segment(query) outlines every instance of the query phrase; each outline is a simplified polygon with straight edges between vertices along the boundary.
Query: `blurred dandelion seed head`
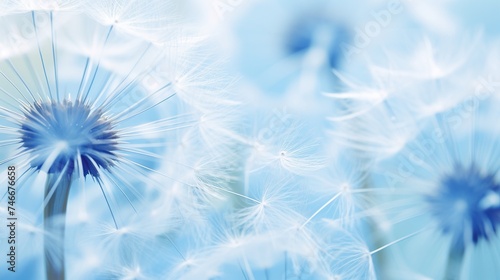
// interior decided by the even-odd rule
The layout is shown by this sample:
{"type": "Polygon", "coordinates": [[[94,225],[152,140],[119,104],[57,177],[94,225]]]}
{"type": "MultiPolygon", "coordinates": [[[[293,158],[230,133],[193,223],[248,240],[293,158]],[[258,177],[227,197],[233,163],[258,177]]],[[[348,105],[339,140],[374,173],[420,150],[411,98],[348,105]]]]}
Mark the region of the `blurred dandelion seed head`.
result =
{"type": "Polygon", "coordinates": [[[98,168],[108,169],[116,159],[114,152],[118,149],[117,144],[117,136],[110,121],[106,119],[102,112],[98,110],[92,110],[91,107],[79,101],[73,102],[66,100],[62,102],[36,103],[24,110],[25,118],[20,128],[22,147],[32,155],[31,166],[39,170],[52,157],[53,162],[48,173],[59,173],[64,172],[69,175],[73,174],[76,164],[81,163],[84,176],[88,174],[99,178],[98,168]]]}
{"type": "Polygon", "coordinates": [[[438,221],[443,232],[453,236],[454,244],[452,245],[462,248],[471,241],[475,244],[481,239],[489,239],[491,234],[495,233],[500,222],[500,185],[495,179],[494,174],[482,174],[473,164],[468,168],[464,168],[460,166],[456,167],[452,174],[449,174],[444,177],[438,191],[427,199],[432,213],[438,221]]]}
{"type": "Polygon", "coordinates": [[[285,40],[285,44],[287,49],[291,55],[307,51],[311,48],[318,48],[322,49],[326,52],[328,62],[330,67],[335,67],[339,64],[341,53],[342,55],[341,49],[342,43],[346,43],[349,38],[349,31],[344,26],[326,18],[319,18],[316,16],[304,18],[293,24],[288,36],[285,40]]]}

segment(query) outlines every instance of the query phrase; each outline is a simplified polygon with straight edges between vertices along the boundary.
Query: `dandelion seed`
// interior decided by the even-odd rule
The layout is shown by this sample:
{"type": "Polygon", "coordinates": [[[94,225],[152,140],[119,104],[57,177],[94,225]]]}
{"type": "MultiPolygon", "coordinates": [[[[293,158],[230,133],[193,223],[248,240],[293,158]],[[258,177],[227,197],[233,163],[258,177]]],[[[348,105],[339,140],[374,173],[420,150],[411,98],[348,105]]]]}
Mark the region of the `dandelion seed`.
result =
{"type": "Polygon", "coordinates": [[[249,161],[247,167],[250,172],[258,170],[265,167],[269,167],[296,174],[305,174],[322,168],[325,164],[324,156],[321,154],[322,148],[318,140],[319,136],[315,139],[313,132],[305,134],[297,134],[305,125],[291,120],[284,128],[276,127],[273,123],[270,129],[270,136],[257,135],[254,141],[246,141],[245,144],[250,145],[252,149],[249,161]]]}

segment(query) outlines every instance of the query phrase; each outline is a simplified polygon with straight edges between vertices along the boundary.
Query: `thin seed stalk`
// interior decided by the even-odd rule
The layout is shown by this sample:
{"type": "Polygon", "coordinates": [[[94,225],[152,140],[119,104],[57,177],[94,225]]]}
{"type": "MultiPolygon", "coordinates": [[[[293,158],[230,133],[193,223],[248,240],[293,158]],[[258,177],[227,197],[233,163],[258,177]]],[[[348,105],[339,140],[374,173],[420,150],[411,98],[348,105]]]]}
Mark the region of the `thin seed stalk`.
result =
{"type": "Polygon", "coordinates": [[[447,280],[458,280],[460,279],[460,275],[462,268],[465,251],[465,250],[464,246],[458,245],[452,245],[449,252],[448,257],[448,261],[447,265],[444,279],[447,280]]]}
{"type": "Polygon", "coordinates": [[[45,232],[44,239],[45,266],[47,279],[54,280],[65,280],[65,260],[64,256],[65,224],[66,211],[72,176],[68,174],[49,174],[46,181],[44,199],[46,199],[52,190],[53,192],[44,210],[44,228],[45,232]]]}

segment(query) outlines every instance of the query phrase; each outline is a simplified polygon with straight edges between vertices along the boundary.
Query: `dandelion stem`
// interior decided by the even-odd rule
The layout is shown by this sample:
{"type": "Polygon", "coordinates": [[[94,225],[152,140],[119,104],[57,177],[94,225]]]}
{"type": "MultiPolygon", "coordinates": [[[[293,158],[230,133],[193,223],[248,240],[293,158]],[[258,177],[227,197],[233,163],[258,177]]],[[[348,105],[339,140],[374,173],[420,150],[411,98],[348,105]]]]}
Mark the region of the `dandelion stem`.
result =
{"type": "Polygon", "coordinates": [[[458,245],[459,246],[453,245],[451,246],[448,256],[448,261],[447,265],[444,279],[447,280],[455,280],[460,279],[460,274],[464,256],[465,251],[464,246],[458,245]]]}
{"type": "Polygon", "coordinates": [[[44,74],[44,76],[48,91],[49,95],[49,100],[53,100],[51,86],[50,88],[50,83],[48,77],[47,71],[44,58],[42,53],[40,43],[36,21],[35,13],[33,10],[32,15],[32,21],[35,32],[38,48],[38,52],[42,67],[44,74]]]}
{"type": "Polygon", "coordinates": [[[284,279],[286,280],[288,279],[287,274],[287,251],[285,251],[284,264],[284,279]]]}
{"type": "Polygon", "coordinates": [[[102,47],[101,49],[101,53],[99,55],[98,61],[95,69],[91,78],[90,83],[85,94],[85,95],[82,100],[85,102],[86,102],[90,92],[93,86],[97,76],[97,74],[100,68],[101,62],[101,56],[104,49],[110,37],[112,31],[114,27],[114,25],[111,25],[108,30],[102,47]]]}
{"type": "Polygon", "coordinates": [[[44,229],[46,233],[44,238],[45,266],[47,279],[56,280],[61,280],[65,279],[64,262],[64,246],[65,224],[65,217],[69,192],[71,183],[71,174],[64,173],[66,174],[51,174],[47,177],[44,197],[51,196],[44,210],[44,229]]]}
{"type": "Polygon", "coordinates": [[[184,255],[183,255],[179,249],[175,244],[171,238],[166,234],[164,235],[167,239],[172,245],[175,250],[181,257],[184,261],[188,261],[187,260],[184,255]]]}
{"type": "Polygon", "coordinates": [[[342,193],[343,192],[340,192],[335,195],[327,202],[322,206],[311,216],[301,225],[301,229],[305,227],[309,222],[329,205],[339,197],[342,193]]]}
{"type": "Polygon", "coordinates": [[[239,267],[242,274],[245,279],[245,280],[249,280],[245,272],[245,271],[241,265],[240,263],[239,266],[239,267]]]}
{"type": "Polygon", "coordinates": [[[57,45],[55,35],[54,23],[53,12],[51,11],[49,15],[50,15],[50,21],[51,35],[52,41],[51,39],[52,54],[53,62],[54,76],[56,91],[56,97],[58,102],[60,102],[59,89],[59,83],[58,68],[57,49],[57,45]]]}
{"type": "Polygon", "coordinates": [[[255,280],[255,278],[252,271],[249,263],[248,262],[247,258],[245,256],[243,259],[245,267],[246,275],[247,275],[249,280],[255,280]]]}
{"type": "Polygon", "coordinates": [[[414,236],[419,234],[428,229],[429,228],[425,228],[407,235],[389,243],[376,249],[369,252],[370,255],[372,255],[386,248],[398,243],[414,236]]]}

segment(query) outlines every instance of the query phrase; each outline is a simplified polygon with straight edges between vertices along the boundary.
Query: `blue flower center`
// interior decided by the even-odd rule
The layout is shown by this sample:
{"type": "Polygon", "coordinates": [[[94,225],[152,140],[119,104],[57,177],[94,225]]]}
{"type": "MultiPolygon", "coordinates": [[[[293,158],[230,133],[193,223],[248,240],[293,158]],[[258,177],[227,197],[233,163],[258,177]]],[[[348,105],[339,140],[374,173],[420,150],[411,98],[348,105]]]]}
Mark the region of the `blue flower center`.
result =
{"type": "Polygon", "coordinates": [[[78,101],[74,102],[66,101],[59,103],[54,102],[44,103],[36,103],[24,110],[25,118],[20,128],[22,147],[31,155],[31,167],[40,170],[45,167],[47,173],[59,173],[64,172],[70,175],[75,171],[75,167],[81,166],[84,176],[88,174],[99,178],[99,169],[108,169],[116,159],[117,141],[117,135],[111,121],[107,120],[99,110],[94,110],[89,106],[78,101]]]}
{"type": "Polygon", "coordinates": [[[453,246],[460,248],[465,248],[467,244],[471,243],[475,244],[481,239],[487,240],[497,232],[497,228],[500,224],[500,186],[496,180],[494,174],[483,174],[472,164],[468,169],[459,166],[458,165],[452,173],[444,176],[436,193],[426,198],[430,206],[431,212],[437,220],[443,232],[452,235],[453,239],[453,246]]]}
{"type": "Polygon", "coordinates": [[[342,43],[347,42],[349,36],[347,30],[342,26],[328,19],[315,17],[310,17],[299,20],[291,29],[286,42],[286,47],[289,53],[294,54],[306,51],[314,46],[321,48],[327,51],[329,67],[337,67],[341,57],[342,43]]]}

